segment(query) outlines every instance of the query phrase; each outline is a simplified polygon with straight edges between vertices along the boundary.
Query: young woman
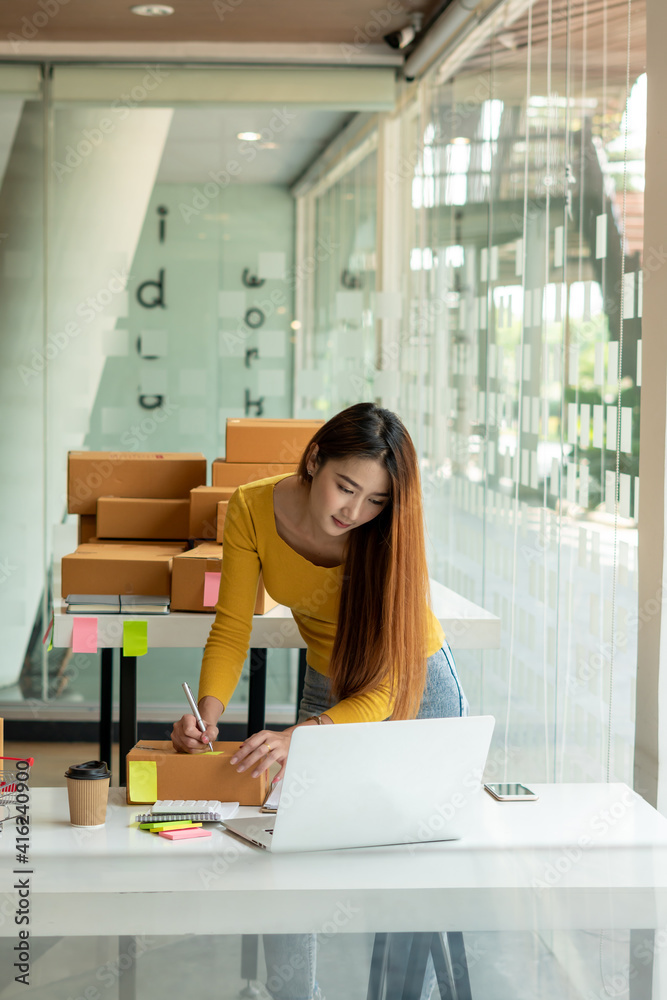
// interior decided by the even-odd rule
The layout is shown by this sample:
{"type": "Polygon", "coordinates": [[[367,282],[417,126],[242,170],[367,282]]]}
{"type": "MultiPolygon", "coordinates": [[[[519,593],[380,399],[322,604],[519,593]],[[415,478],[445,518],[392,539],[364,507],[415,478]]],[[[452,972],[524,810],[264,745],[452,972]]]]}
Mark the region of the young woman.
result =
{"type": "MultiPolygon", "coordinates": [[[[221,582],[215,620],[204,653],[197,703],[207,731],[201,734],[192,715],[184,715],[173,727],[172,742],[179,751],[204,752],[209,741],[218,738],[217,723],[238,682],[248,648],[259,572],[271,597],[290,608],[307,647],[308,668],[297,726],[467,715],[468,708],[447,641],[430,607],[419,472],[415,449],[406,428],[393,412],[362,402],[339,413],[316,432],[303,455],[296,474],[265,479],[239,488],[230,501],[225,525],[221,582]]],[[[247,738],[230,762],[240,771],[251,769],[254,777],[277,762],[283,775],[293,728],[278,732],[264,730],[247,738]]],[[[305,964],[303,983],[271,982],[271,968],[284,966],[285,935],[265,939],[270,991],[275,998],[312,997],[314,992],[314,959],[305,964]]]]}

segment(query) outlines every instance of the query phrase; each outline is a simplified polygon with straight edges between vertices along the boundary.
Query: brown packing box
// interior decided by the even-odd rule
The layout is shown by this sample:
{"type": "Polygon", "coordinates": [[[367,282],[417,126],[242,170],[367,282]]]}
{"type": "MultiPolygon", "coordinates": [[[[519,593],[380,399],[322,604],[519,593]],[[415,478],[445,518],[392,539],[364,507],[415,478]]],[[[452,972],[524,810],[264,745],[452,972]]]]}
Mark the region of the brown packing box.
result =
{"type": "Polygon", "coordinates": [[[78,533],[77,544],[80,545],[90,542],[96,535],[96,515],[80,515],[78,519],[78,533]]]}
{"type": "Polygon", "coordinates": [[[228,501],[219,501],[217,505],[217,527],[216,540],[219,544],[223,542],[225,520],[228,507],[228,501]]]}
{"type": "Polygon", "coordinates": [[[239,746],[238,742],[217,742],[213,744],[215,756],[210,753],[189,754],[177,752],[169,741],[149,740],[138,742],[127,755],[127,804],[153,803],[158,799],[213,799],[223,801],[238,801],[241,806],[260,806],[265,799],[267,788],[267,773],[253,779],[249,771],[239,773],[228,763],[239,746]],[[149,789],[156,792],[155,796],[146,794],[149,789]],[[143,766],[132,767],[138,763],[143,766]]]}
{"type": "Polygon", "coordinates": [[[226,428],[226,460],[231,463],[298,463],[309,441],[325,421],[313,420],[255,418],[228,418],[226,428]]]}
{"type": "Polygon", "coordinates": [[[159,499],[108,497],[100,497],[97,502],[97,537],[115,539],[137,539],[186,540],[188,536],[190,499],[159,499]]]}
{"type": "Polygon", "coordinates": [[[284,474],[291,474],[296,472],[297,464],[261,463],[236,463],[228,462],[224,459],[218,458],[212,463],[212,484],[217,487],[228,486],[236,488],[242,485],[259,480],[284,474]]]}
{"type": "Polygon", "coordinates": [[[198,539],[216,540],[217,532],[218,501],[228,501],[235,491],[236,487],[200,486],[190,491],[189,524],[189,533],[187,537],[198,539]]]}
{"type": "Polygon", "coordinates": [[[62,558],[62,597],[72,594],[105,594],[165,596],[170,593],[171,564],[173,557],[183,552],[187,543],[128,542],[124,543],[101,542],[81,545],[75,552],[62,558]]]}
{"type": "MultiPolygon", "coordinates": [[[[211,612],[214,606],[204,606],[203,601],[204,593],[205,573],[210,572],[221,573],[223,546],[210,542],[203,542],[195,548],[175,557],[173,561],[171,595],[171,611],[211,612]]],[[[254,614],[262,614],[278,604],[267,594],[260,575],[254,614]]]]}
{"type": "Polygon", "coordinates": [[[96,500],[102,496],[175,499],[187,499],[192,488],[206,483],[206,459],[202,453],[80,452],[69,452],[68,459],[68,512],[79,514],[96,514],[96,500]]]}

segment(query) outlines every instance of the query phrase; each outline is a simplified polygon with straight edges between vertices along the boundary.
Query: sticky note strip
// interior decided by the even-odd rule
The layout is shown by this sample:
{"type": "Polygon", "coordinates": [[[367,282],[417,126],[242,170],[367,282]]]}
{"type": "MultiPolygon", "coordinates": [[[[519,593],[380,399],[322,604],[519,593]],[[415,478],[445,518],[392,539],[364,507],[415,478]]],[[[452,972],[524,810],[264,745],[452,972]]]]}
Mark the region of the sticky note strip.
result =
{"type": "Polygon", "coordinates": [[[217,603],[220,586],[221,572],[205,572],[204,577],[204,594],[203,603],[205,607],[214,607],[217,603]]]}
{"type": "Polygon", "coordinates": [[[153,803],[158,799],[157,784],[157,761],[129,761],[127,777],[129,797],[132,802],[153,803]]]}
{"type": "Polygon", "coordinates": [[[94,653],[97,651],[98,639],[98,621],[97,617],[75,617],[73,621],[72,642],[72,649],[74,653],[94,653]]]}
{"type": "Polygon", "coordinates": [[[193,829],[189,830],[183,829],[182,830],[164,831],[157,835],[169,840],[178,840],[204,838],[203,837],[211,837],[211,831],[200,829],[193,829]]]}
{"type": "Polygon", "coordinates": [[[147,622],[139,620],[124,621],[123,634],[123,655],[128,656],[141,656],[147,654],[147,622]]]}
{"type": "Polygon", "coordinates": [[[197,827],[201,827],[201,823],[194,823],[188,820],[180,820],[182,821],[156,822],[142,823],[139,828],[148,830],[154,833],[170,830],[193,829],[197,827]]]}

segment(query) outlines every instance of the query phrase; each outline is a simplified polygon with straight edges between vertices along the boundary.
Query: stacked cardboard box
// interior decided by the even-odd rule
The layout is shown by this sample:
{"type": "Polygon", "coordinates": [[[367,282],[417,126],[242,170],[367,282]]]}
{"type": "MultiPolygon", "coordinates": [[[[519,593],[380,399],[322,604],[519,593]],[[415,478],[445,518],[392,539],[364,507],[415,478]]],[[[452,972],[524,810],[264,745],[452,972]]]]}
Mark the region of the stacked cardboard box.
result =
{"type": "Polygon", "coordinates": [[[223,502],[225,506],[235,491],[236,486],[225,487],[213,486],[200,486],[190,491],[189,537],[194,539],[211,540],[217,540],[218,528],[218,503],[223,502]]]}
{"type": "MultiPolygon", "coordinates": [[[[251,418],[228,418],[226,428],[226,459],[216,459],[212,466],[212,487],[233,489],[261,479],[295,472],[301,457],[312,437],[322,425],[323,421],[287,419],[251,418]]],[[[226,507],[219,504],[216,540],[221,543],[223,538],[226,507]]]]}
{"type": "MultiPolygon", "coordinates": [[[[172,567],[171,609],[177,611],[211,612],[217,602],[222,562],[223,546],[212,542],[202,542],[192,549],[174,557],[172,567]],[[206,574],[211,574],[209,588],[206,574]],[[204,603],[208,597],[211,603],[204,603]]],[[[262,614],[278,604],[267,594],[260,574],[254,614],[262,614]]]]}
{"type": "Polygon", "coordinates": [[[131,539],[186,540],[189,536],[190,499],[180,499],[129,498],[106,496],[97,500],[96,534],[98,538],[111,539],[131,539]]]}
{"type": "Polygon", "coordinates": [[[68,459],[68,512],[82,515],[95,515],[97,500],[103,496],[138,498],[187,499],[191,489],[206,482],[206,459],[202,453],[70,452],[68,459]]]}
{"type": "Polygon", "coordinates": [[[158,596],[170,595],[172,558],[188,548],[190,501],[190,490],[206,482],[206,458],[200,453],[71,452],[68,457],[68,511],[79,515],[79,546],[75,552],[62,558],[62,594],[106,594],[158,596]]]}
{"type": "Polygon", "coordinates": [[[297,465],[307,445],[315,433],[322,425],[323,421],[289,419],[245,418],[232,418],[227,420],[226,435],[226,458],[229,463],[270,463],[297,465]]]}
{"type": "MultiPolygon", "coordinates": [[[[213,462],[212,485],[206,486],[206,459],[201,453],[70,452],[68,462],[68,511],[79,515],[79,549],[62,560],[62,594],[136,594],[171,597],[171,610],[211,611],[216,602],[211,599],[212,574],[220,574],[225,517],[229,500],[239,486],[267,477],[295,472],[302,453],[323,421],[234,418],[227,421],[226,445],[227,457],[213,462]]],[[[264,612],[277,603],[266,594],[260,577],[255,614],[264,612]]]]}
{"type": "Polygon", "coordinates": [[[99,542],[80,545],[74,553],[64,556],[62,562],[62,594],[65,598],[69,595],[103,594],[122,595],[166,596],[170,594],[172,559],[187,549],[187,542],[155,543],[127,542],[112,543],[99,542]]]}

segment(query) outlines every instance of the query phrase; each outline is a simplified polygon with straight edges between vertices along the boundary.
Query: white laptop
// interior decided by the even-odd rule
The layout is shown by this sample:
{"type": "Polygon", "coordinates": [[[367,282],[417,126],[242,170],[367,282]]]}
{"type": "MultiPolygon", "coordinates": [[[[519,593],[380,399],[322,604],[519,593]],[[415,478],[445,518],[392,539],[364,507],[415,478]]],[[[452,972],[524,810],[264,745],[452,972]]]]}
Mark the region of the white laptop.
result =
{"type": "Polygon", "coordinates": [[[277,853],[402,844],[457,839],[465,834],[475,800],[481,793],[481,782],[495,721],[491,715],[461,718],[432,719],[300,727],[293,733],[277,813],[224,821],[226,829],[257,846],[277,853]]]}

